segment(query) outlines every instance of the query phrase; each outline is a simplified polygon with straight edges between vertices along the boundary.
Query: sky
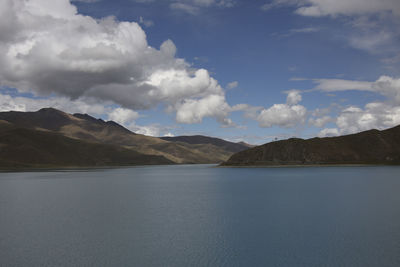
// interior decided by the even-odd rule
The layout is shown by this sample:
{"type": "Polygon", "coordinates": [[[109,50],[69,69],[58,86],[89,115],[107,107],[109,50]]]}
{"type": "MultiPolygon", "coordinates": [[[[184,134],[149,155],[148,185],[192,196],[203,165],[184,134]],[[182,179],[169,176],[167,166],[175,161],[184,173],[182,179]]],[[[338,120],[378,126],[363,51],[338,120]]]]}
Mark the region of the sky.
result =
{"type": "Polygon", "coordinates": [[[400,124],[400,0],[78,0],[0,0],[0,111],[34,111],[46,107],[54,107],[69,113],[86,113],[105,120],[113,120],[138,133],[154,136],[171,136],[200,134],[256,144],[293,137],[307,138],[343,135],[371,129],[386,129],[400,124]]]}

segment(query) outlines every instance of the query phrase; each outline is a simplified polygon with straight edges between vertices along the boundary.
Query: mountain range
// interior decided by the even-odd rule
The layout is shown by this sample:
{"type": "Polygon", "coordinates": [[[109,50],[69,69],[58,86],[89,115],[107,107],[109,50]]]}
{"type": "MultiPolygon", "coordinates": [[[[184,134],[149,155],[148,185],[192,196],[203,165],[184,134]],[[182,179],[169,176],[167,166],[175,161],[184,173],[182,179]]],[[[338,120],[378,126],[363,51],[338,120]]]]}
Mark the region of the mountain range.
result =
{"type": "Polygon", "coordinates": [[[377,164],[396,165],[400,164],[400,126],[384,130],[371,130],[349,135],[334,137],[305,139],[293,138],[269,143],[236,153],[229,158],[222,166],[267,166],[290,165],[328,165],[341,164],[345,165],[352,164],[377,164]]]}
{"type": "Polygon", "coordinates": [[[259,146],[252,146],[243,142],[237,143],[227,141],[222,139],[199,135],[170,137],[152,137],[134,133],[114,121],[105,121],[86,114],[69,114],[53,108],[44,108],[34,112],[20,112],[14,111],[0,112],[0,168],[4,169],[15,168],[33,168],[115,166],[149,165],[156,164],[186,164],[219,163],[223,166],[267,166],[290,165],[371,164],[400,164],[400,126],[381,131],[377,130],[371,130],[355,134],[333,137],[304,139],[294,138],[272,142],[259,146]]]}
{"type": "Polygon", "coordinates": [[[94,166],[165,164],[219,163],[225,161],[234,153],[247,149],[249,145],[241,143],[235,143],[216,138],[204,136],[187,136],[167,138],[152,137],[134,133],[113,121],[106,121],[84,114],[69,114],[53,108],[44,108],[34,112],[0,112],[0,167],[4,168],[35,167],[94,166]]]}

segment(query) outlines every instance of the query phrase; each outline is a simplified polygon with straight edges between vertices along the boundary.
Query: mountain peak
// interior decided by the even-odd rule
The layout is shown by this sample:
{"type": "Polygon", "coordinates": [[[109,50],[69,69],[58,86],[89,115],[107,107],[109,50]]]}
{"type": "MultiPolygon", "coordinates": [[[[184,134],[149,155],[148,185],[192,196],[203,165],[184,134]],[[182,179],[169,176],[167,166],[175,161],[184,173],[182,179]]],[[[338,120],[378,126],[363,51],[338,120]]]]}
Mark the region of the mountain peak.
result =
{"type": "Polygon", "coordinates": [[[64,112],[52,107],[48,107],[46,108],[42,108],[37,111],[38,112],[43,113],[47,112],[45,113],[61,113],[65,114],[64,112]]]}
{"type": "Polygon", "coordinates": [[[76,113],[72,115],[74,116],[74,117],[85,120],[97,123],[104,123],[104,120],[100,119],[97,119],[85,113],[86,114],[76,113]]]}

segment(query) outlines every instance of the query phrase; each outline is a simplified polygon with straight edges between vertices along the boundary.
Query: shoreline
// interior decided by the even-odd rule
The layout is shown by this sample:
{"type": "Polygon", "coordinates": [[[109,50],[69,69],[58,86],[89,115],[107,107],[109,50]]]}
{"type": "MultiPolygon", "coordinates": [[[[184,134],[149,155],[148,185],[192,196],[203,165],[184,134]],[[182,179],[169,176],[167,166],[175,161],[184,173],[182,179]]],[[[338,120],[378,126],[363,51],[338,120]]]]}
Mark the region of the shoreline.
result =
{"type": "Polygon", "coordinates": [[[21,172],[51,172],[84,171],[107,170],[112,169],[135,168],[149,167],[176,166],[193,166],[208,165],[212,165],[209,167],[218,167],[218,163],[173,163],[171,164],[154,164],[132,165],[122,165],[100,166],[62,166],[40,167],[26,167],[4,168],[0,167],[0,173],[21,172]]]}
{"type": "Polygon", "coordinates": [[[291,165],[293,164],[267,165],[219,165],[215,167],[222,168],[297,168],[318,167],[369,167],[390,166],[400,166],[400,164],[363,164],[359,163],[361,164],[295,164],[291,165]]]}
{"type": "Polygon", "coordinates": [[[311,164],[303,165],[299,164],[295,165],[234,165],[221,165],[217,163],[199,164],[190,164],[187,163],[183,164],[158,164],[136,165],[129,165],[107,166],[67,166],[37,167],[32,167],[0,168],[0,173],[21,172],[51,172],[86,171],[107,170],[111,169],[134,168],[148,167],[167,166],[190,166],[211,165],[210,168],[299,168],[332,167],[375,167],[394,166],[400,167],[400,164],[311,164]]]}

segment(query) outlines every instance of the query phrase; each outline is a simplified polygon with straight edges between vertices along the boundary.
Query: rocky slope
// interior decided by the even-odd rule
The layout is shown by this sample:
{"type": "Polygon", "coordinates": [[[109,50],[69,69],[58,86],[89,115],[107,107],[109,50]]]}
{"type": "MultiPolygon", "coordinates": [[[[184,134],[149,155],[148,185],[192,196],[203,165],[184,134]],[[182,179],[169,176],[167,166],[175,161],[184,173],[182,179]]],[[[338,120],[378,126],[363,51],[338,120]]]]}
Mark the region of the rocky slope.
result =
{"type": "MultiPolygon", "coordinates": [[[[212,138],[209,138],[208,142],[197,143],[189,142],[179,142],[164,140],[159,138],[136,134],[132,132],[120,125],[112,121],[106,121],[94,118],[86,114],[69,114],[53,108],[45,108],[35,112],[0,112],[0,119],[16,128],[30,129],[31,130],[54,133],[73,139],[91,143],[116,146],[136,152],[140,155],[159,156],[168,160],[168,162],[181,163],[219,163],[226,160],[235,152],[225,144],[224,146],[211,142],[212,138]]],[[[8,127],[5,123],[1,123],[0,128],[8,127]]],[[[227,143],[227,141],[221,140],[227,143]]]]}
{"type": "Polygon", "coordinates": [[[400,125],[393,128],[381,131],[377,130],[372,130],[350,135],[336,137],[318,138],[314,138],[306,140],[294,138],[286,140],[278,141],[269,143],[246,150],[232,155],[229,160],[222,164],[224,166],[263,166],[286,165],[308,165],[331,164],[400,164],[400,125]]]}

